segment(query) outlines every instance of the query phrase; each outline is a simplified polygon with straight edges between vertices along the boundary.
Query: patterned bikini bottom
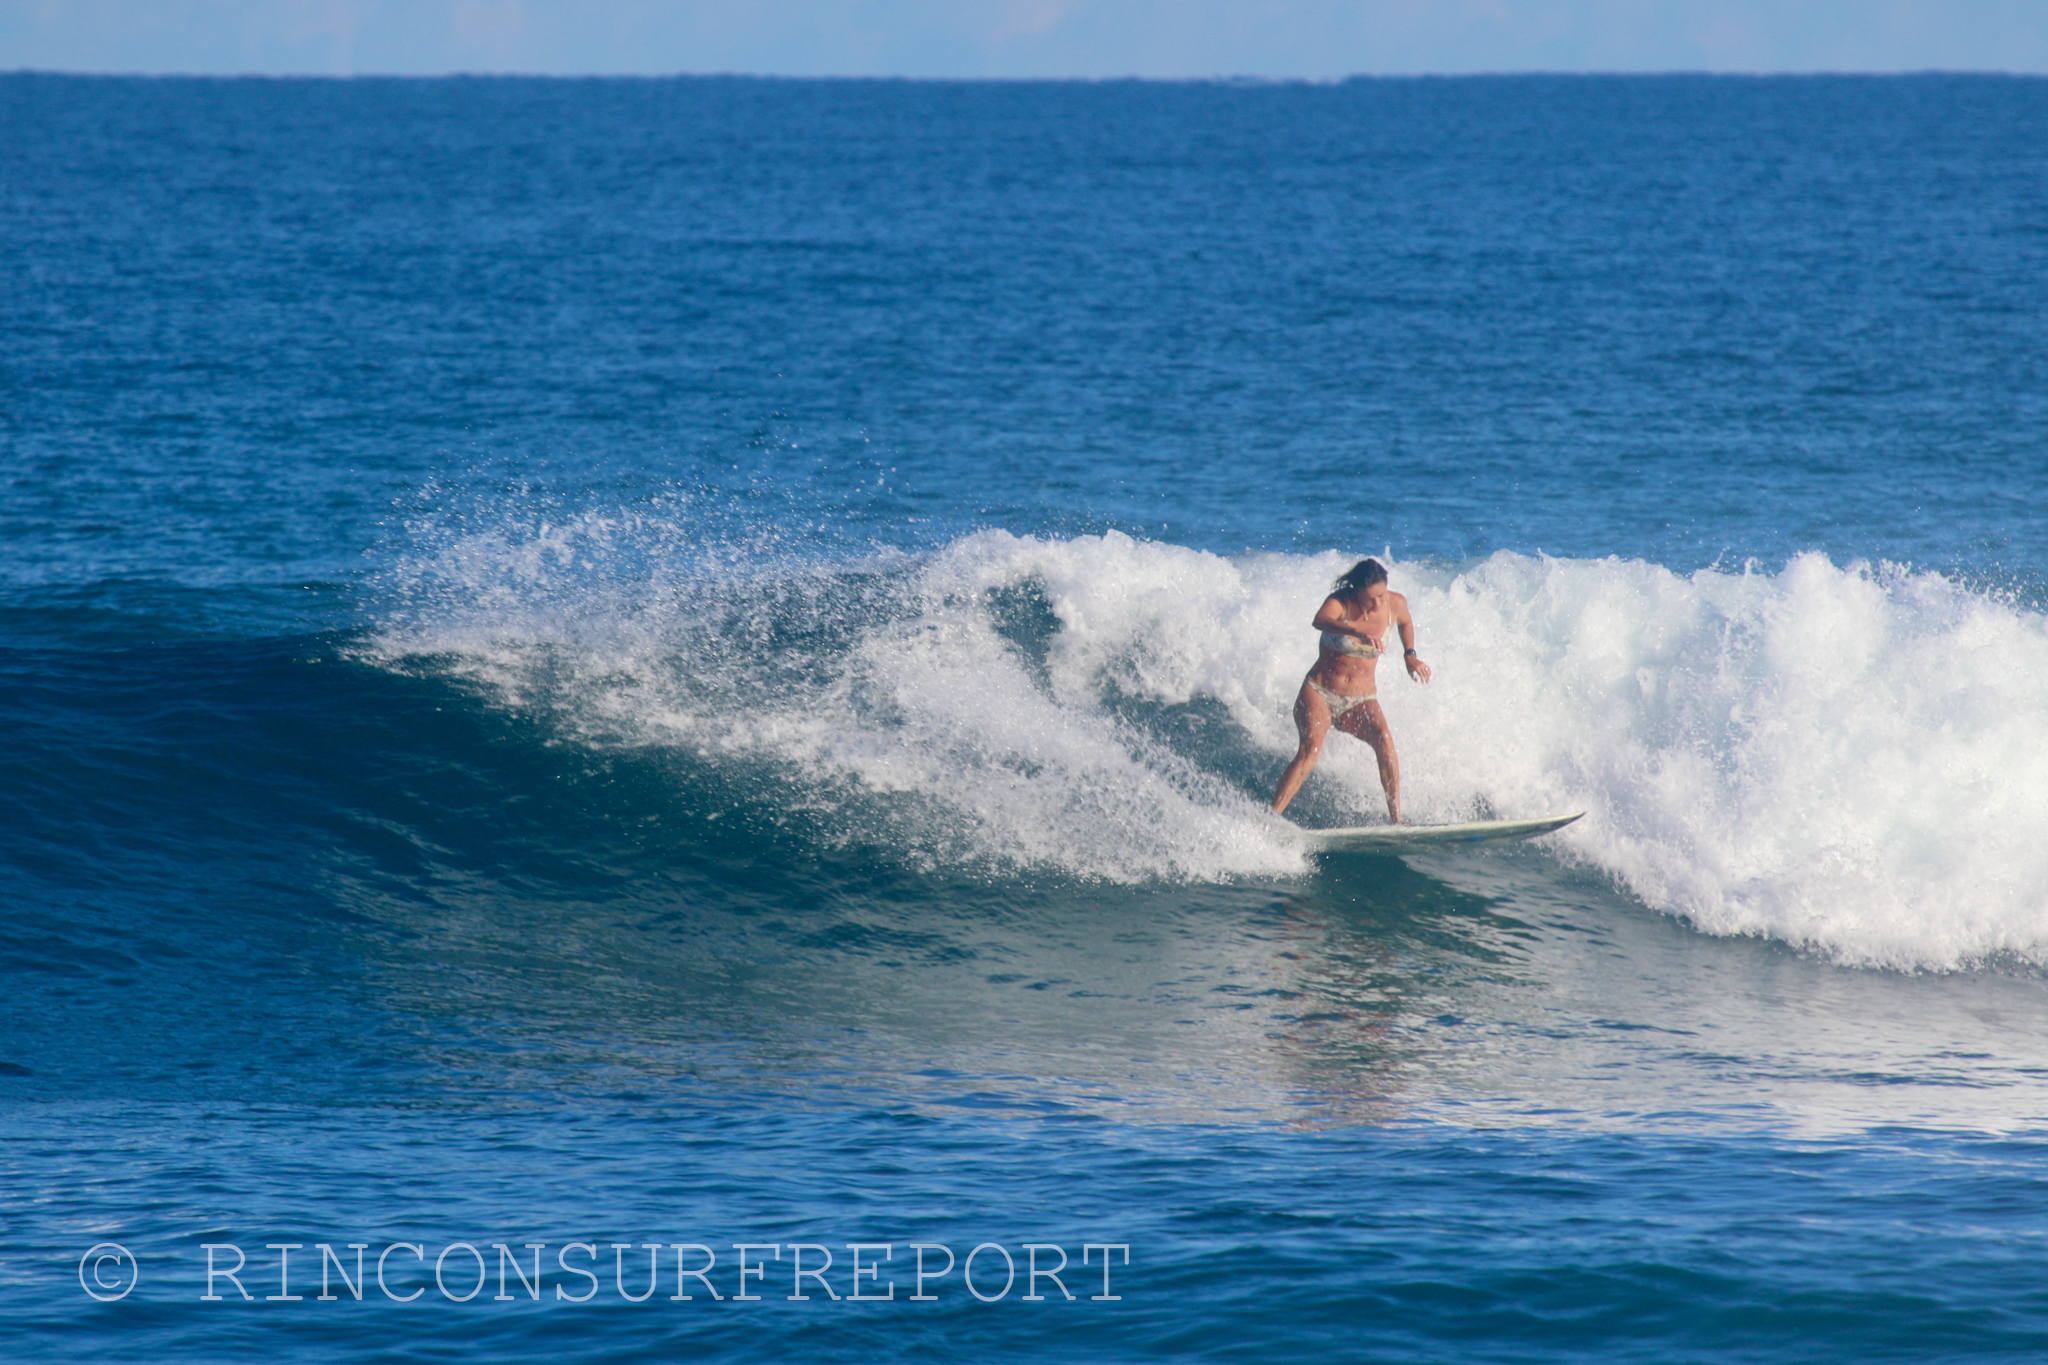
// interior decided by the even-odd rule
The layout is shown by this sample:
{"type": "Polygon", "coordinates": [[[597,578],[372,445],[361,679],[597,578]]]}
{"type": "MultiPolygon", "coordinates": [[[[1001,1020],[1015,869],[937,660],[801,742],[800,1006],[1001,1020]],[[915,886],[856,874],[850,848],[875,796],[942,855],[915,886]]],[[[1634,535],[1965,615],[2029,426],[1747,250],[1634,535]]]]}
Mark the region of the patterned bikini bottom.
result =
{"type": "Polygon", "coordinates": [[[1309,678],[1304,678],[1305,684],[1323,699],[1330,712],[1333,723],[1351,710],[1367,702],[1376,700],[1376,692],[1353,696],[1330,691],[1309,678]]]}

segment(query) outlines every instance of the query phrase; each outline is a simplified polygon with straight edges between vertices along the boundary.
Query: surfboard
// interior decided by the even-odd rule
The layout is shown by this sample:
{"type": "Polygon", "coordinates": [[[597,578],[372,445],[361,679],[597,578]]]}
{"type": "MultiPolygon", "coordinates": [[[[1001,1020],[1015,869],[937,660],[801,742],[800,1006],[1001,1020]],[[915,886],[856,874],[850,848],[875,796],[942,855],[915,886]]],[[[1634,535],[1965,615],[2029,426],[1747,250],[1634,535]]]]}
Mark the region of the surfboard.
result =
{"type": "Polygon", "coordinates": [[[1516,821],[1486,821],[1441,825],[1384,825],[1327,829],[1303,829],[1300,836],[1316,851],[1336,852],[1341,851],[1393,854],[1416,852],[1530,838],[1558,830],[1583,817],[1584,811],[1568,815],[1516,821]]]}

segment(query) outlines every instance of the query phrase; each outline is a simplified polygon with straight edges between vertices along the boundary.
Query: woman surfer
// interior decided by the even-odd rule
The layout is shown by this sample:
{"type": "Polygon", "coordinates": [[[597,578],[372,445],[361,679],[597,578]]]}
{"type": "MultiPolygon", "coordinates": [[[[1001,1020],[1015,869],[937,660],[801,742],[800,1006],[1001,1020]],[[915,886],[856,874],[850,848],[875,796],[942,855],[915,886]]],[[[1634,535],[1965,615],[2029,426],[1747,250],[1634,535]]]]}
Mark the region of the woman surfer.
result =
{"type": "Polygon", "coordinates": [[[1385,654],[1389,627],[1398,630],[1407,672],[1420,683],[1427,683],[1432,673],[1414,649],[1415,632],[1406,597],[1387,588],[1387,570],[1377,559],[1362,559],[1338,580],[1311,623],[1322,634],[1318,660],[1307,674],[1293,707],[1299,738],[1298,751],[1281,778],[1271,805],[1276,814],[1284,811],[1319,758],[1323,743],[1332,726],[1368,743],[1375,752],[1391,822],[1400,824],[1399,767],[1395,747],[1376,694],[1375,678],[1378,660],[1385,654]]]}

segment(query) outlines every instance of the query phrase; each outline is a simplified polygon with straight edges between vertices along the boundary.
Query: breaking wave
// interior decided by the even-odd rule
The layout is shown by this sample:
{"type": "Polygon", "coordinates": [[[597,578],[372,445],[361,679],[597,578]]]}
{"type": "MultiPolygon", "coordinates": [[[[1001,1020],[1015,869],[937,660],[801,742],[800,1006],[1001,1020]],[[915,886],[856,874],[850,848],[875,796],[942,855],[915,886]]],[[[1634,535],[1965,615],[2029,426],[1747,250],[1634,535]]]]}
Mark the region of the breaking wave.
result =
{"type": "MultiPolygon", "coordinates": [[[[686,507],[433,532],[386,582],[391,602],[371,647],[388,665],[457,675],[581,744],[668,749],[807,806],[844,839],[876,840],[925,863],[1124,881],[1290,876],[1306,869],[1263,805],[1293,742],[1290,704],[1315,647],[1306,622],[1349,554],[1226,556],[1114,534],[1059,539],[980,531],[927,553],[823,551],[789,535],[702,537],[686,507]]],[[[1802,556],[1777,570],[1675,572],[1644,562],[1497,555],[1470,564],[1396,564],[1437,680],[1426,689],[1384,669],[1380,695],[1404,756],[1404,802],[1419,821],[1588,811],[1551,846],[1707,933],[1768,935],[1855,964],[1945,968],[2002,954],[2040,960],[2048,935],[2048,619],[2026,605],[1931,574],[1802,556]]],[[[1378,784],[1365,746],[1334,741],[1295,812],[1322,823],[1377,818],[1378,784]]]]}

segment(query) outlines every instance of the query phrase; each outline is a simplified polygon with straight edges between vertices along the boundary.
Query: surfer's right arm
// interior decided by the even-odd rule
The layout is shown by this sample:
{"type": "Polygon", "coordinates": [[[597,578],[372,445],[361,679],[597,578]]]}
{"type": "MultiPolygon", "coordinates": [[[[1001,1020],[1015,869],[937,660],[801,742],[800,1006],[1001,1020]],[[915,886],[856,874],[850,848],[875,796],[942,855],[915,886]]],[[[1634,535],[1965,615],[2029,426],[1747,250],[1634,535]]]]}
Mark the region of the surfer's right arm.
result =
{"type": "Polygon", "coordinates": [[[1325,599],[1310,625],[1317,631],[1349,635],[1371,642],[1373,638],[1362,629],[1349,623],[1339,598],[1333,595],[1325,599]]]}

